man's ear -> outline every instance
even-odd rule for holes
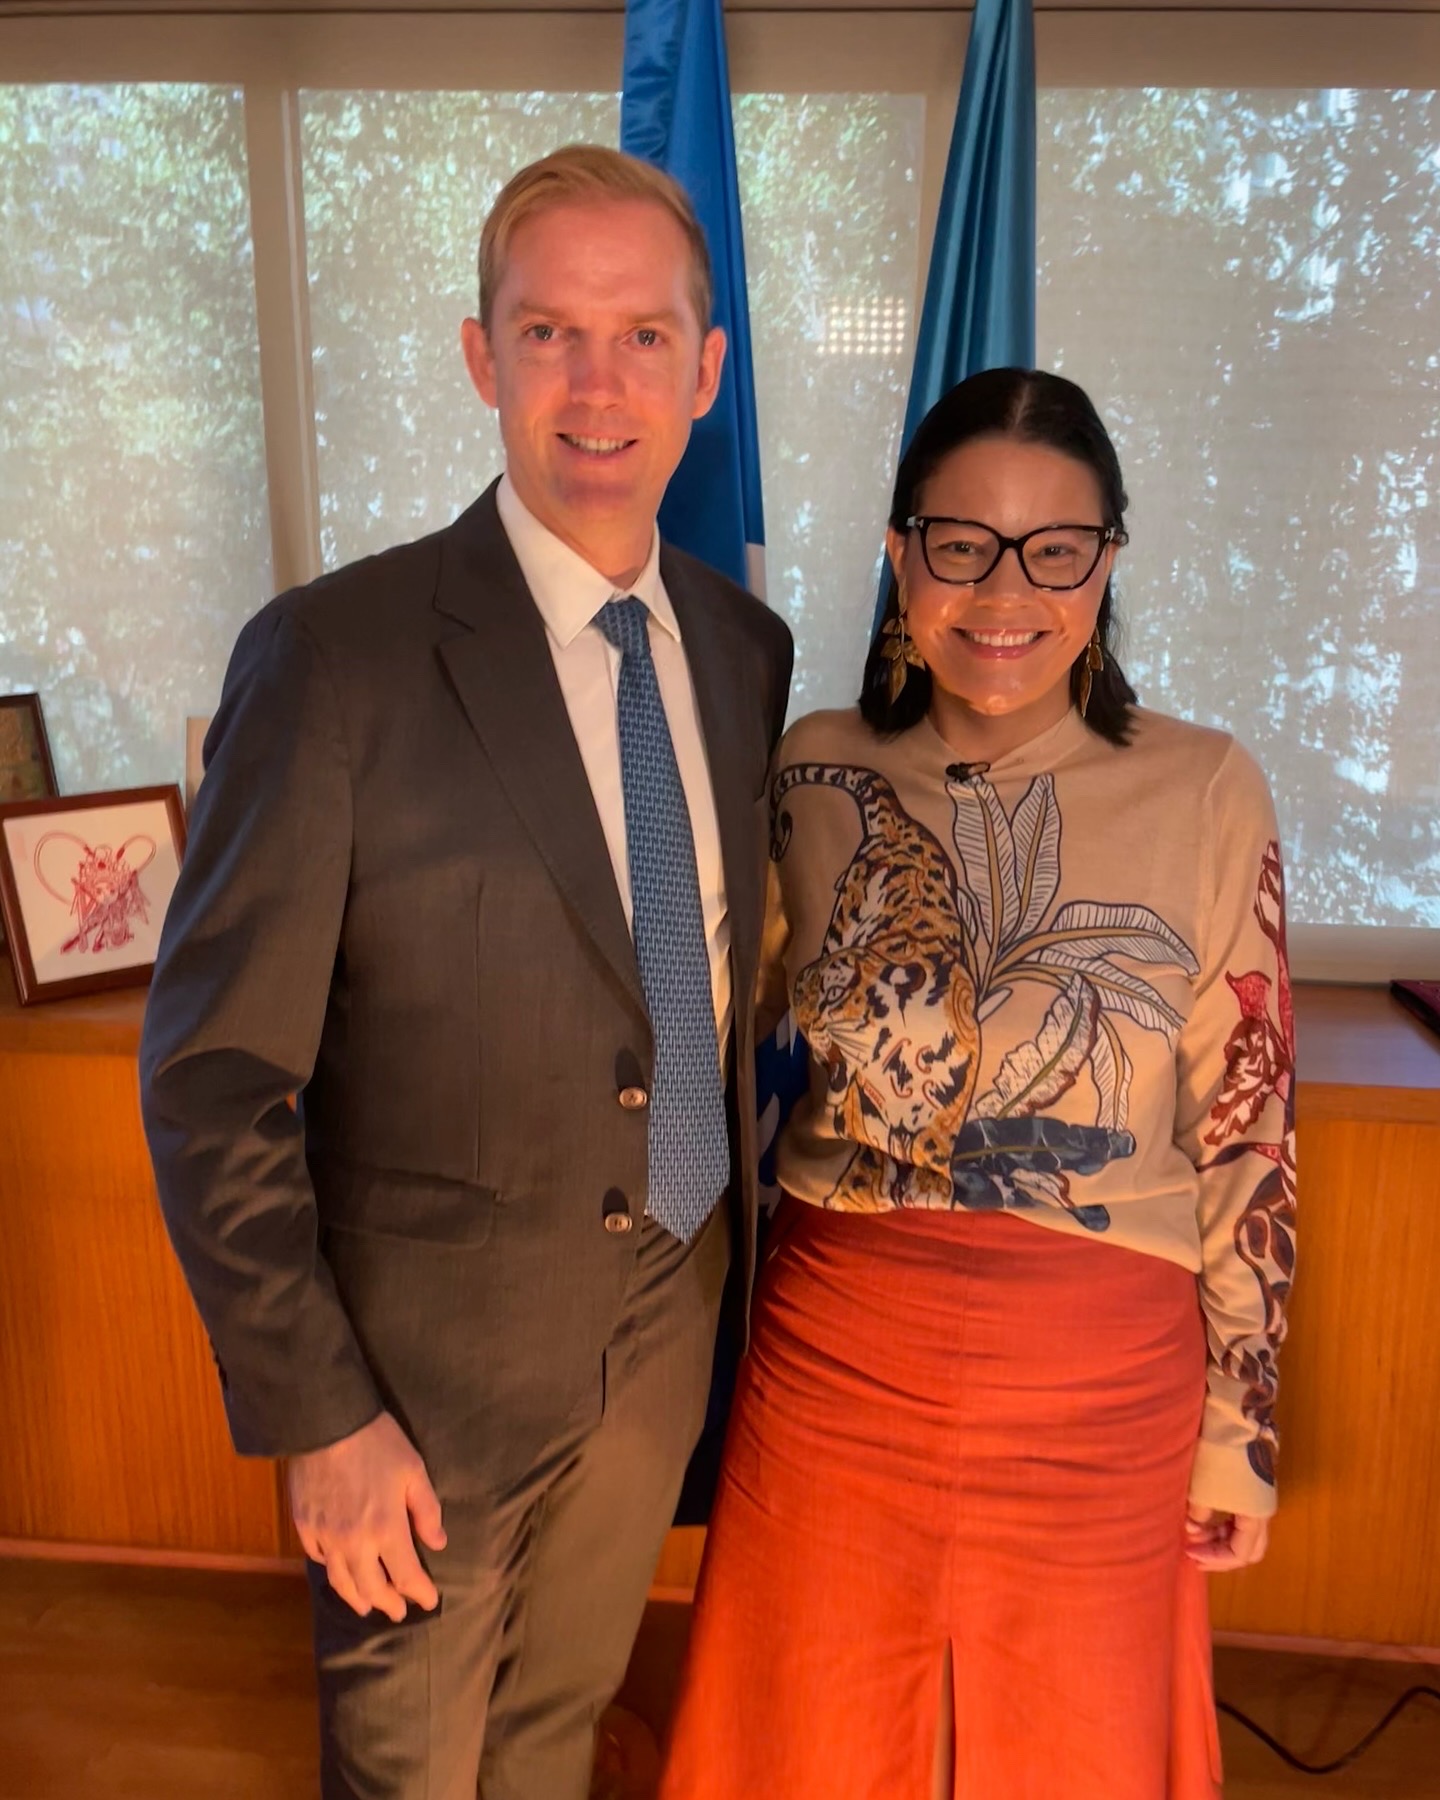
[[[709,329],[702,344],[696,394],[692,414],[693,419],[701,418],[710,411],[717,396],[727,347],[726,334],[720,326]]]
[[[467,317],[462,323],[460,332],[463,358],[472,383],[483,402],[492,409],[498,407],[498,391],[495,366],[487,332],[478,319]]]

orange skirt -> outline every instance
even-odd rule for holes
[[[929,1800],[945,1647],[952,1648],[956,1800],[1210,1800],[1221,1791],[1204,1576],[1182,1555],[1185,1502],[1204,1396],[1206,1346],[1195,1277],[1166,1261],[1001,1214],[905,1212],[879,1216],[836,1214],[787,1200],[757,1297],[752,1346],[742,1365],[660,1800]]]

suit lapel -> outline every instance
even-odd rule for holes
[[[645,1013],[644,992],[607,845],[562,694],[545,631],[498,516],[492,486],[446,534],[435,608],[467,628],[439,644],[439,652],[461,703],[507,795],[567,902],[630,998]]]
[[[747,672],[736,652],[736,632],[724,613],[724,601],[706,595],[686,568],[662,549],[662,576],[677,617],[696,694],[717,813],[729,915],[737,1015],[749,1003],[740,983],[752,980],[758,949],[758,927],[761,905],[761,876],[754,814],[755,800],[743,772],[754,764],[756,750],[745,734],[754,730],[754,697],[746,692]]]

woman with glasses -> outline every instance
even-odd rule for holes
[[[1112,572],[1125,542],[1125,496],[1115,450],[1084,392],[1053,374],[1000,369],[964,381],[930,411],[901,462],[886,542],[894,578],[857,709],[805,717],[783,740],[772,788],[771,1011],[792,1004],[811,1051],[811,1085],[780,1137],[781,1206],[753,1311],[662,1794],[670,1800],[1212,1800],[1220,1791],[1204,1575],[1258,1561],[1275,1501],[1275,1371],[1293,1265],[1293,1037],[1276,824],[1264,777],[1230,736],[1142,710],[1116,659]]]

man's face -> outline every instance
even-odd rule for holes
[[[644,199],[553,205],[522,220],[511,237],[488,329],[469,319],[461,336],[471,377],[483,400],[498,410],[510,478],[523,504],[549,529],[608,575],[643,562],[660,499],[686,447],[692,421],[707,412],[715,399],[725,347],[724,333],[715,328],[703,337],[690,300],[691,264],[686,234],[664,206]]]

